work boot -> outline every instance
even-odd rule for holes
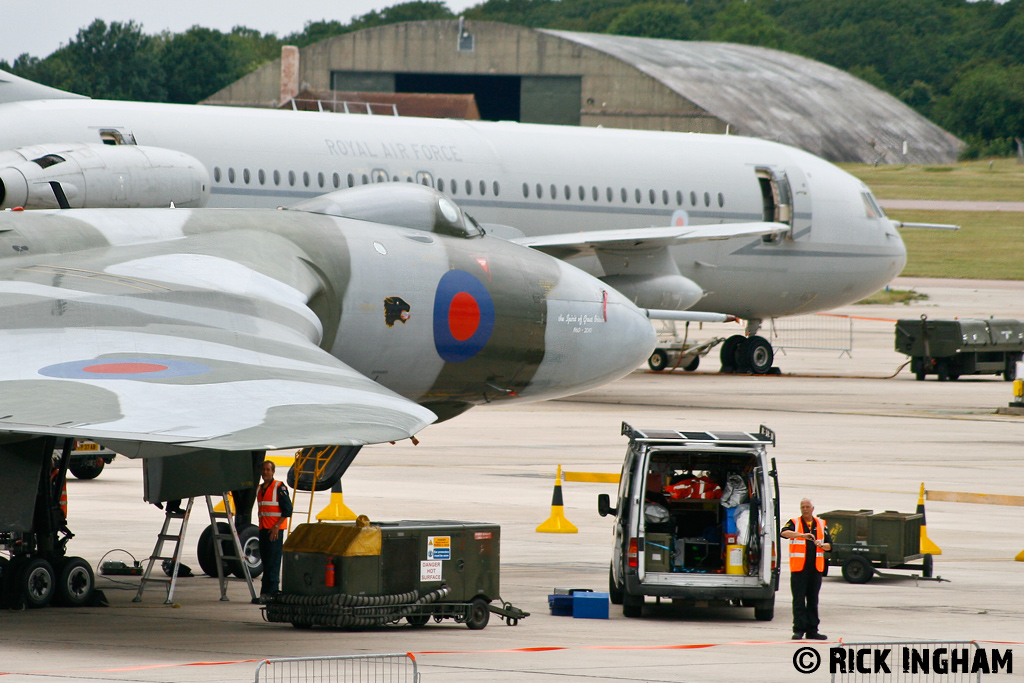
[[[818,640],[828,640],[828,636],[820,633],[808,633],[806,636],[807,639]]]
[[[792,636],[793,641],[794,640],[800,640],[804,638],[804,634],[800,632],[794,632]]]

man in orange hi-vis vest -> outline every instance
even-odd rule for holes
[[[283,531],[287,529],[289,519],[292,513],[291,501],[285,484],[274,479],[276,467],[272,461],[267,460],[262,463],[261,470],[262,481],[257,491],[257,498],[259,527],[258,538],[263,570],[260,597],[253,602],[260,602],[279,592],[280,569],[283,551]]]
[[[782,538],[789,540],[790,582],[793,601],[793,639],[827,640],[827,636],[819,633],[818,596],[826,565],[824,553],[831,550],[831,539],[824,520],[813,516],[814,506],[810,499],[804,498],[800,503],[801,516],[790,520],[781,531]]]

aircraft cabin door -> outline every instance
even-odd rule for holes
[[[762,220],[769,222],[779,222],[790,226],[790,231],[783,236],[765,237],[763,241],[771,243],[783,240],[795,240],[809,236],[811,224],[811,207],[809,191],[803,172],[795,167],[786,171],[765,166],[755,168],[761,191],[763,211]]]

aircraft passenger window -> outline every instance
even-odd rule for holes
[[[456,180],[452,179],[450,183],[451,194],[453,195],[453,196],[457,194],[458,185]]]
[[[332,177],[333,183],[333,187],[337,190],[340,186],[340,176],[339,174],[335,172]]]
[[[246,168],[246,169],[243,170],[243,180],[245,184],[249,184],[251,178],[250,174],[250,170]]]
[[[525,198],[529,198],[529,184],[524,182],[522,188],[523,197]]]
[[[581,184],[578,188],[578,193],[580,201],[584,201],[586,198],[586,193],[585,189]]]
[[[466,180],[465,183],[466,194],[471,196],[472,190],[472,184],[470,180]]]
[[[690,194],[690,200],[691,206],[696,206],[697,201],[697,197],[695,191],[691,191]]]
[[[221,171],[219,167],[215,167],[214,170],[214,178],[215,182],[220,182],[221,180]]]
[[[538,183],[536,186],[536,191],[537,197],[538,199],[543,198],[543,190],[542,185]]]
[[[432,174],[424,171],[416,172],[416,181],[425,186],[434,187],[434,180]]]
[[[277,169],[273,173],[273,180],[275,185],[279,185],[281,180],[280,173]]]
[[[638,188],[636,189],[635,190],[635,200],[637,204],[641,204],[642,198],[641,192]]]
[[[257,175],[259,184],[264,185],[266,181],[266,177],[265,173],[263,169],[259,169]]]
[[[662,194],[662,198],[663,204],[667,206],[669,203],[669,195],[667,190],[663,190]]]
[[[288,174],[288,181],[290,186],[294,186],[296,181],[296,176],[294,171],[289,171]]]
[[[628,196],[627,191],[625,188],[621,188],[621,201],[625,204],[628,200]]]
[[[369,179],[367,175],[363,173],[361,177],[362,183],[364,185],[369,183]]]
[[[704,194],[704,203],[706,207],[710,207],[710,195],[707,191]]]
[[[597,187],[596,186],[592,186],[592,200],[596,202],[597,201],[599,200],[599,192]]]
[[[437,190],[444,193],[445,183],[443,179],[438,179],[437,184]]]
[[[323,172],[319,172],[317,177],[318,181],[319,188],[323,188],[325,184],[325,180]]]
[[[571,190],[569,186],[565,184],[564,189],[565,200],[571,200]]]
[[[682,206],[683,204],[683,194],[682,192],[677,190],[676,193],[676,199],[677,205]]]
[[[479,183],[481,197],[482,196],[486,194],[486,182],[482,180]]]
[[[724,196],[722,193],[718,193],[717,198],[719,208],[724,207]]]
[[[406,178],[406,182],[410,183],[414,182],[413,178],[410,176]],[[396,175],[395,179],[396,183],[398,181],[398,177]],[[427,183],[424,181],[422,184],[426,185]]]
[[[654,190],[653,189],[649,189],[649,202],[651,205],[655,204],[656,200],[656,195]]]
[[[551,199],[556,200],[557,200],[558,195],[557,191],[557,187],[553,184],[551,184],[550,189],[550,195]]]
[[[347,175],[347,183],[348,187],[353,187],[354,185],[354,177],[351,173]]]
[[[399,182],[400,180],[399,176],[397,175],[396,175],[392,177],[392,181],[395,182]],[[412,178],[408,176],[407,181],[408,182],[412,182]]]
[[[613,192],[612,188],[608,187],[606,193],[608,203],[613,201]]]
[[[229,182],[233,184],[235,181],[235,172],[233,168],[233,167],[228,169],[228,178]]]
[[[310,183],[310,176],[308,172],[303,172],[303,180],[304,186],[309,187]]]
[[[500,192],[500,187],[498,182],[497,181],[493,181],[492,187],[494,196],[499,196]]]

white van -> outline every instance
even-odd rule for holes
[[[597,505],[601,516],[615,515],[613,558],[610,571],[610,593],[613,604],[622,604],[625,617],[641,617],[646,595],[693,605],[729,604],[753,608],[756,620],[771,621],[779,578],[779,494],[774,459],[767,458],[767,446],[775,444],[775,433],[762,425],[757,433],[636,429],[623,422],[622,433],[630,439],[621,475],[617,506],[612,509],[608,494],[600,494]]]

